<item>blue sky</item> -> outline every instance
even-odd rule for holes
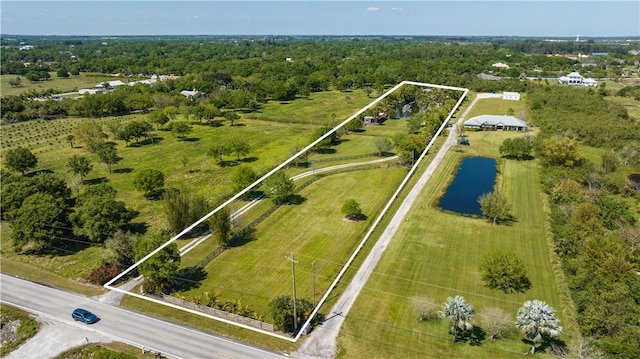
[[[1,0],[0,5],[0,33],[18,35],[257,35],[426,35],[571,37],[640,36],[640,1],[551,1],[533,1],[517,0],[495,1],[480,0],[470,1],[273,1],[107,1],[86,0],[82,1],[13,1]]]

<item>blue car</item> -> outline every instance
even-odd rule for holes
[[[87,324],[92,324],[100,320],[99,319],[95,314],[94,314],[87,310],[80,308],[76,308],[72,313],[72,317],[74,320],[83,322]]]

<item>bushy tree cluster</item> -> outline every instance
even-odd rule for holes
[[[523,292],[530,288],[531,284],[527,276],[527,272],[520,258],[513,252],[506,250],[497,250],[483,256],[480,262],[480,269],[485,285],[491,288],[500,290],[505,293],[516,292]]]
[[[287,333],[294,333],[294,319],[293,300],[291,296],[283,295],[273,298],[269,305],[271,311],[271,315],[274,321],[274,325],[276,329]],[[296,298],[296,315],[297,313],[295,328],[300,329],[309,317],[314,308],[312,302],[305,298]],[[313,321],[312,326],[322,320],[322,316],[316,315]]]
[[[596,94],[577,89],[552,88],[542,91],[535,91],[530,98],[531,117],[542,127],[538,136],[543,138],[541,179],[544,189],[549,195],[551,205],[549,218],[556,252],[560,255],[577,311],[581,331],[608,355],[624,358],[634,358],[640,355],[640,332],[636,324],[639,313],[640,288],[637,284],[637,268],[640,259],[634,234],[637,230],[637,191],[631,190],[635,185],[629,183],[627,171],[637,165],[635,156],[640,130],[633,122],[611,110],[611,106]],[[597,165],[584,158],[579,158],[577,147],[588,145],[601,154],[601,164]]]
[[[74,227],[74,234],[88,238],[91,242],[97,242],[101,243],[118,231],[126,228],[134,216],[133,212],[127,209],[124,202],[116,200],[116,190],[112,187],[106,184],[99,184],[94,186],[89,187],[80,195],[74,208],[74,212],[70,215],[70,219]]]
[[[511,219],[511,213],[510,215],[511,206],[504,195],[501,192],[495,191],[493,192],[484,194],[477,200],[480,204],[483,216],[494,224],[507,221]]]
[[[174,282],[178,274],[180,263],[180,256],[176,243],[171,243],[143,262],[139,265],[138,270],[145,278],[143,286],[146,291],[154,293],[166,293],[170,291],[171,284]],[[150,231],[136,241],[135,248],[136,260],[139,260],[158,248],[168,240],[161,232],[155,231]]]
[[[499,148],[501,155],[509,158],[513,158],[521,160],[530,158],[532,153],[533,147],[530,140],[524,137],[518,137],[516,138],[511,138],[505,139]]]

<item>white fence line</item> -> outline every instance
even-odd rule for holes
[[[186,228],[163,244],[139,260],[107,283],[103,287],[108,289],[163,305],[237,326],[289,341],[296,342],[306,330],[322,305],[327,299],[330,293],[342,277],[390,207],[415,171],[418,166],[453,114],[457,109],[466,96],[469,90],[464,88],[409,81],[402,81],[326,133],[267,173],[250,185]],[[259,328],[233,321],[167,302],[121,289],[113,286],[118,280],[136,268],[142,263],[184,235],[216,213],[257,186],[270,176],[283,168],[299,156],[309,150],[355,118],[359,116],[405,84],[426,87],[433,87],[442,89],[455,90],[464,92],[456,104],[411,169],[358,246],[325,293],[307,320],[300,329],[294,338],[281,335]]]

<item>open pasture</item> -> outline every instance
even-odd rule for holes
[[[433,204],[446,189],[462,156],[472,155],[497,157],[497,148],[504,138],[523,135],[504,132],[467,132],[472,146],[449,152],[425,188],[410,215],[400,228],[346,319],[339,338],[340,357],[349,358],[354,356],[376,358],[403,357],[510,358],[526,353],[528,346],[521,341],[522,334],[514,329],[506,338],[494,341],[482,337],[481,331],[476,337],[478,345],[467,342],[451,344],[448,320],[420,321],[418,301],[426,299],[436,304],[437,311],[448,297],[461,295],[476,308],[476,316],[472,323],[483,328],[481,311],[487,307],[498,307],[509,313],[514,321],[517,310],[524,301],[531,299],[544,300],[557,310],[565,330],[561,340],[568,341],[575,327],[565,303],[561,302],[545,233],[545,221],[536,161],[504,161],[500,171],[500,188],[510,201],[515,221],[509,225],[492,225],[484,220],[440,212]],[[507,294],[484,287],[478,267],[480,256],[496,249],[508,249],[518,254],[528,272],[532,287],[524,293]]]
[[[179,294],[189,298],[195,298],[206,292],[219,292],[224,301],[238,299],[271,320],[268,315],[268,303],[274,296],[291,294],[291,263],[285,258],[293,253],[297,261],[296,268],[297,296],[314,299],[311,263],[315,261],[316,293],[317,300],[322,296],[348,257],[353,251],[368,228],[406,173],[406,169],[401,167],[391,167],[342,173],[327,176],[318,180],[301,191],[301,203],[281,206],[257,227],[252,240],[226,250],[205,267],[206,279],[202,280],[197,288]],[[352,197],[359,203],[367,219],[363,221],[346,221],[340,212],[343,201]],[[192,256],[201,258],[208,253],[202,253],[215,247],[204,243],[185,256],[183,265],[194,262],[189,260]]]
[[[31,82],[24,76],[7,74],[0,76],[0,96],[19,95],[31,91],[42,91],[50,89],[54,89],[59,93],[64,93],[77,91],[84,88],[93,88],[98,84],[108,81],[112,81],[118,79],[117,77],[81,73],[80,75],[67,78],[58,78],[55,72],[50,72],[51,78],[46,81]],[[17,87],[12,87],[9,82],[17,77],[21,79],[21,86]]]
[[[245,118],[288,123],[296,123],[320,125],[333,127],[370,102],[372,98],[367,97],[366,93],[362,90],[357,90],[346,92],[333,90],[329,91],[312,93],[310,96],[292,101],[279,102],[273,101],[266,103],[258,112],[247,114]]]
[[[521,92],[521,101],[508,100],[504,100],[500,98],[488,98],[479,100],[469,112],[465,119],[467,120],[476,116],[487,114],[488,115],[509,115],[520,118],[521,111],[526,111],[526,94]]]

